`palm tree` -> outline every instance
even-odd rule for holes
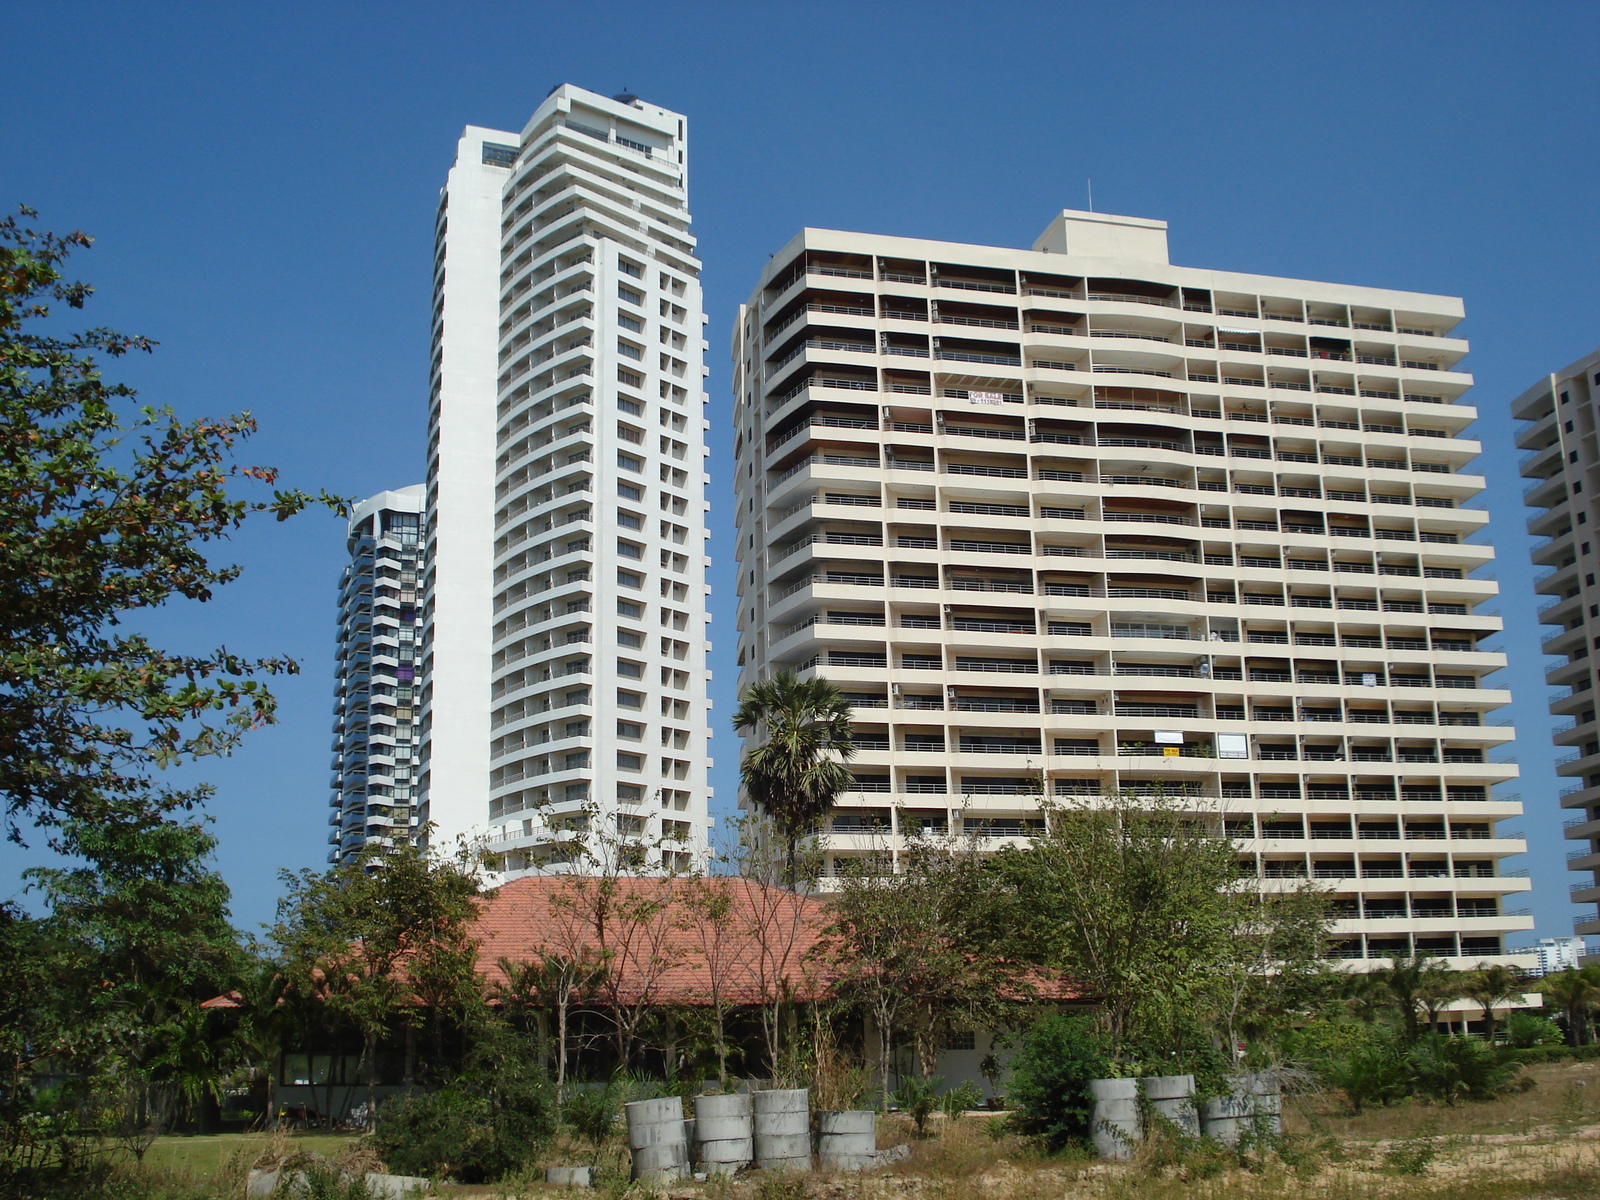
[[[1522,994],[1523,978],[1521,972],[1503,964],[1480,963],[1478,968],[1467,976],[1464,994],[1483,1008],[1487,1040],[1494,1041],[1496,1026],[1493,1011],[1494,1007],[1504,1001],[1512,1001]]]
[[[1586,1043],[1586,1017],[1588,1009],[1600,1001],[1600,972],[1592,965],[1581,969],[1570,967],[1560,972],[1545,976],[1538,989],[1561,1007],[1566,1017],[1568,1038],[1574,1046]]]
[[[1450,990],[1446,986],[1451,969],[1428,953],[1423,952],[1410,956],[1393,956],[1388,967],[1379,968],[1371,973],[1376,984],[1384,989],[1401,1014],[1407,1041],[1415,1040],[1419,1034],[1418,1013],[1419,1006],[1430,1010],[1430,1023],[1440,1004],[1438,998],[1443,991]]]
[[[793,670],[784,670],[747,688],[731,721],[737,733],[748,734],[759,728],[766,735],[762,743],[746,753],[741,764],[741,781],[747,797],[775,823],[787,842],[786,873],[789,886],[794,887],[798,838],[815,827],[843,792],[853,784],[855,778],[845,763],[855,755],[850,703],[831,682],[821,677],[801,681]]]

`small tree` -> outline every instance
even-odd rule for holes
[[[792,671],[785,669],[745,690],[731,721],[740,735],[763,735],[758,744],[746,752],[741,763],[741,781],[747,799],[774,822],[786,845],[788,886],[795,887],[797,847],[801,836],[811,831],[855,781],[846,763],[855,756],[851,704],[831,681],[818,676],[804,682]]]
[[[1457,983],[1456,974],[1447,966],[1426,952],[1410,956],[1396,956],[1391,958],[1388,966],[1370,972],[1373,984],[1385,993],[1400,1016],[1407,1041],[1414,1041],[1420,1034],[1419,1011],[1427,1010],[1430,1003],[1437,1005],[1444,993],[1454,989]]]
[[[1477,969],[1465,976],[1463,993],[1482,1008],[1487,1038],[1492,1042],[1496,1034],[1496,1023],[1493,1011],[1496,1005],[1517,1000],[1522,994],[1525,983],[1522,972],[1504,964],[1480,963]]]
[[[1600,970],[1592,964],[1583,968],[1569,967],[1562,971],[1547,975],[1541,981],[1537,989],[1560,1007],[1565,1017],[1568,1040],[1576,1047],[1588,1043],[1588,1013],[1600,1000]]]
[[[994,872],[1002,883],[991,923],[997,938],[1006,938],[1022,955],[1053,969],[1102,999],[1102,1015],[1117,1056],[1136,1055],[1141,1047],[1163,1054],[1173,1049],[1209,1049],[1208,1025],[1227,1035],[1241,994],[1266,1002],[1265,992],[1303,973],[1301,961],[1316,954],[1318,921],[1308,922],[1301,906],[1267,902],[1238,883],[1233,841],[1213,833],[1204,818],[1160,791],[1085,799],[1067,807],[1047,807],[1048,830],[1027,849],[1001,851]]]
[[[399,1025],[416,1025],[424,992],[429,1008],[435,1076],[444,1069],[440,1008],[463,1004],[477,986],[475,973],[460,969],[475,953],[469,927],[475,916],[479,882],[474,865],[465,857],[451,860],[411,845],[392,848],[374,847],[325,873],[282,873],[286,889],[272,934],[288,996],[320,1007],[330,1020],[345,1023],[360,1036],[369,1112],[374,1108],[378,1044]]]
[[[1021,970],[998,956],[976,919],[984,871],[981,859],[966,843],[917,839],[901,852],[896,872],[885,855],[860,869],[841,872],[838,889],[827,899],[828,929],[816,952],[830,966],[840,997],[870,1017],[877,1030],[880,1083],[885,1095],[889,1092],[890,1054],[898,1032],[909,1029],[922,1077],[934,1075],[946,1037],[958,1026],[997,1025],[1029,988]],[[880,861],[887,869],[872,869]]]

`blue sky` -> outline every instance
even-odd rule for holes
[[[422,479],[433,207],[461,126],[518,128],[554,83],[634,93],[690,116],[692,197],[710,315],[717,809],[731,805],[738,747],[726,728],[733,697],[728,327],[766,258],[806,225],[1025,247],[1060,207],[1083,207],[1087,177],[1100,210],[1167,219],[1175,263],[1463,295],[1493,525],[1513,688],[1529,856],[1540,934],[1569,932],[1567,888],[1509,398],[1600,343],[1596,4],[915,3],[823,4],[94,4],[66,2],[8,9],[12,77],[0,131],[0,203],[31,203],[54,228],[83,228],[98,239],[78,268],[99,289],[91,320],[158,338],[161,351],[124,372],[146,398],[194,414],[253,409],[263,426],[249,457],[281,466],[289,483],[360,495]],[[282,721],[231,760],[208,765],[222,863],[244,925],[271,919],[278,868],[320,865],[325,855],[334,591],[343,545],[338,521],[315,515],[246,532],[231,549],[247,573],[211,606],[168,614],[156,623],[171,643],[298,656],[305,673],[280,687]],[[0,854],[0,897],[31,856],[10,847]]]

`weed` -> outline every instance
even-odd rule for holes
[[[758,1178],[755,1195],[757,1200],[805,1200],[806,1191],[804,1174],[785,1172],[762,1172]]]
[[[1383,1154],[1384,1169],[1396,1175],[1409,1176],[1426,1175],[1441,1151],[1440,1138],[1432,1131],[1422,1133],[1395,1143]]]

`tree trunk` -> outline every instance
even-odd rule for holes
[[[369,1033],[364,1037],[363,1056],[365,1069],[367,1121],[369,1130],[375,1127],[375,1107],[376,1039]]]

